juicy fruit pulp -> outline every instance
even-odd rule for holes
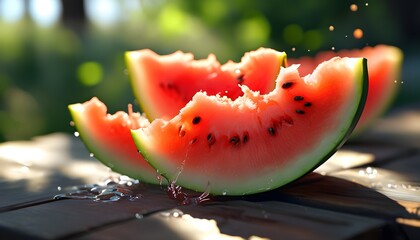
[[[299,59],[288,59],[288,64],[300,64],[300,71],[302,75],[305,75],[312,72],[320,63],[329,59],[335,56],[346,57],[363,57],[368,60],[369,84],[369,90],[367,99],[364,110],[358,124],[354,130],[353,135],[359,134],[371,124],[377,118],[383,113],[390,104],[395,96],[400,84],[395,83],[399,82],[401,67],[403,56],[401,50],[395,47],[386,45],[378,45],[374,47],[369,46],[362,49],[346,50],[342,50],[338,52],[320,52],[314,57],[303,57]]]
[[[367,81],[366,60],[361,58],[335,58],[321,64],[312,74],[300,78],[297,65],[281,69],[274,90],[266,94],[253,91],[242,85],[243,95],[234,100],[219,95],[211,96],[199,91],[188,104],[171,120],[156,119],[147,127],[132,131],[135,143],[146,160],[164,176],[182,186],[198,191],[207,191],[216,195],[241,195],[266,191],[286,184],[302,176],[316,167],[331,156],[346,139],[355,125],[361,113],[367,93]]]
[[[252,90],[267,93],[273,90],[278,73],[281,66],[285,65],[286,54],[283,52],[278,52],[272,49],[262,48],[245,54],[240,63],[235,63],[230,61],[222,65],[217,61],[215,56],[211,54],[207,59],[194,60],[194,56],[190,53],[184,53],[180,51],[167,55],[159,55],[147,49],[135,51],[130,51],[126,53],[126,60],[130,75],[132,88],[137,100],[149,119],[162,118],[169,119],[178,114],[180,109],[186,105],[192,98],[196,92],[205,91],[209,95],[214,95],[218,94],[234,99],[243,94],[238,84],[247,86]]]
[[[130,105],[129,107],[128,114],[122,111],[117,112],[113,115],[107,113],[107,108],[100,100],[95,97],[90,100],[82,104],[73,104],[68,106],[75,125],[83,141],[92,154],[103,163],[115,171],[136,179],[149,183],[158,183],[156,171],[148,164],[138,152],[131,136],[130,130],[146,127],[151,123],[141,114],[133,112]]]

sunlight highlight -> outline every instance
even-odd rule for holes
[[[29,12],[31,16],[32,19],[39,25],[45,27],[51,26],[52,25],[59,21],[62,11],[62,6],[60,1],[58,0],[33,0],[29,2]]]
[[[25,13],[24,0],[4,0],[0,1],[0,15],[1,19],[7,22],[11,23],[19,21],[24,15]]]

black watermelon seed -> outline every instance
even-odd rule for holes
[[[199,116],[197,116],[193,118],[192,122],[193,124],[197,124],[201,121],[201,117]]]
[[[237,78],[238,83],[242,83],[244,80],[244,74],[240,74]]]
[[[269,134],[272,136],[274,136],[276,133],[275,129],[272,127],[268,127],[267,129]]]
[[[312,103],[310,102],[305,102],[304,105],[304,107],[308,107],[312,106]]]
[[[305,111],[298,109],[297,108],[296,113],[301,114],[305,114]]]
[[[190,144],[192,144],[196,143],[198,139],[197,138],[193,138],[190,142]]]
[[[296,101],[300,101],[304,99],[304,97],[300,96],[295,96],[294,99]]]
[[[243,136],[243,143],[247,143],[249,140],[249,136],[248,132],[245,132]]]
[[[212,145],[216,142],[216,140],[213,134],[209,133],[207,136],[207,140],[209,145],[211,146]]]
[[[294,82],[285,82],[287,83],[283,83],[282,86],[283,89],[287,89],[293,86],[294,84]]]
[[[178,132],[179,137],[181,137],[185,136],[186,133],[185,130],[182,129],[183,126],[180,126]]]
[[[231,144],[236,146],[237,145],[240,143],[240,138],[237,136],[233,136],[229,141]]]

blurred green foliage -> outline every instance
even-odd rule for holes
[[[367,2],[326,0],[322,1],[300,0],[267,1],[235,0],[183,1],[179,0],[139,0],[141,8],[120,13],[123,17],[112,25],[103,26],[87,21],[60,22],[48,27],[39,26],[27,17],[12,23],[0,20],[0,141],[30,138],[36,135],[57,131],[75,131],[69,126],[70,118],[67,109],[68,104],[85,101],[96,95],[108,105],[110,112],[126,109],[127,104],[135,101],[131,91],[124,60],[124,51],[149,48],[161,54],[171,53],[179,49],[194,52],[197,58],[205,57],[210,53],[215,53],[222,63],[230,59],[239,61],[244,52],[263,46],[286,51],[290,57],[313,54],[321,50],[355,48],[382,43],[396,45],[402,48],[410,48],[416,41],[402,31],[401,22],[388,1],[374,0]],[[365,36],[361,39],[352,38],[352,33],[355,28],[362,28]],[[358,11],[352,12],[349,7],[353,2],[359,5]],[[334,30],[330,31],[329,26],[334,26]]]

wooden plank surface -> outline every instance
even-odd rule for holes
[[[289,185],[269,192],[243,197],[218,197],[200,206],[189,205],[185,206],[168,197],[164,187],[147,185],[120,176],[112,172],[89,155],[80,140],[67,134],[56,133],[21,142],[7,142],[0,145],[0,239],[139,239],[161,238],[166,239],[198,239],[205,237],[224,239],[256,239],[261,238],[280,239],[420,239],[420,148],[419,141],[420,113],[418,109],[408,108],[382,119],[370,133],[348,143],[328,161],[310,174]],[[106,190],[106,193],[121,199],[110,201],[107,195],[102,200],[97,198],[98,190]],[[125,179],[124,183],[117,184],[110,182]],[[404,122],[399,131],[397,122]],[[62,198],[53,198],[60,193]],[[407,126],[414,130],[408,132]],[[386,128],[394,126],[392,130]]]

